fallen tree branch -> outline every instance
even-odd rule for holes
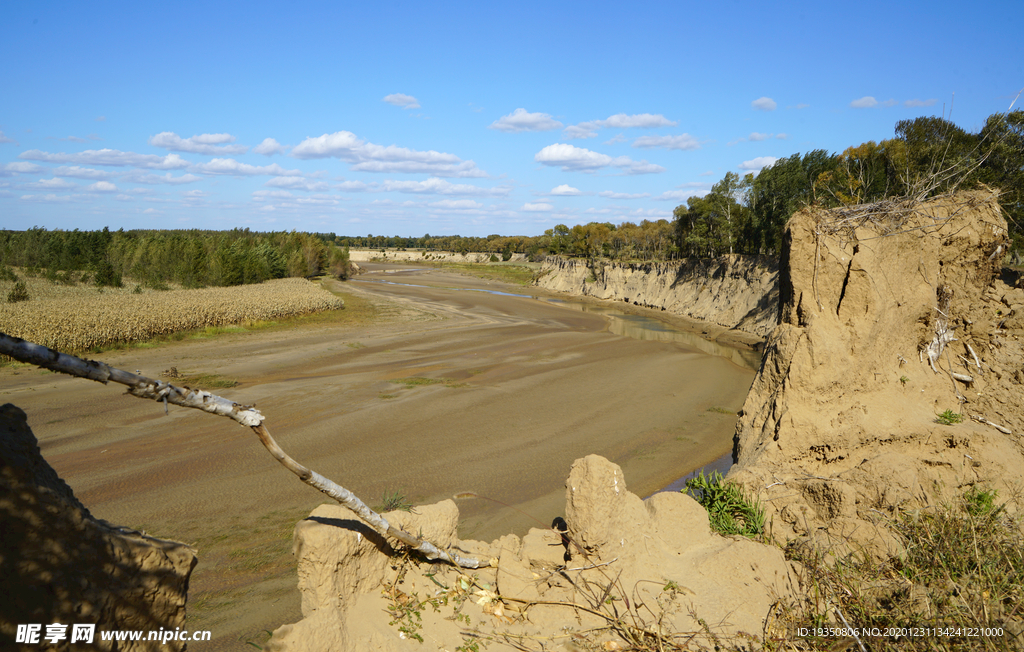
[[[983,424],[988,425],[998,430],[1003,433],[1008,435],[1012,434],[1011,430],[1005,427],[992,422],[988,420],[983,416],[971,414],[970,418],[978,422]]]
[[[355,513],[379,534],[394,538],[430,559],[437,559],[465,568],[477,568],[487,564],[472,558],[464,558],[455,553],[441,550],[433,544],[393,526],[348,490],[297,462],[283,451],[263,424],[264,416],[252,406],[244,406],[202,390],[178,387],[165,382],[111,367],[101,362],[87,360],[59,352],[0,332],[0,353],[21,361],[74,376],[85,378],[106,384],[111,381],[128,386],[128,393],[134,396],[201,410],[229,418],[252,429],[273,457],[307,484],[327,495]]]

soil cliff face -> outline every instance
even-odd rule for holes
[[[762,363],[743,408],[736,431],[732,478],[760,495],[774,517],[774,536],[781,541],[804,536],[842,540],[849,546],[870,545],[877,553],[892,552],[897,543],[872,527],[879,515],[897,509],[938,504],[974,485],[996,488],[1007,498],[1024,478],[1024,369],[1024,291],[996,278],[1007,229],[993,193],[978,191],[906,208],[878,206],[835,212],[803,211],[792,218],[787,229],[780,282],[781,322],[769,338]],[[937,414],[947,411],[964,414],[963,424],[937,424]]]
[[[53,645],[42,640],[24,649],[73,650],[184,650],[184,642],[101,642],[100,631],[127,630],[173,630],[184,626],[186,596],[189,578],[196,563],[195,551],[185,544],[157,539],[94,519],[42,457],[22,410],[9,404],[0,406],[0,598],[0,649],[16,649],[17,625],[40,624],[44,636],[48,625],[56,623],[67,625],[67,638]],[[70,643],[72,623],[97,625],[93,644]]]
[[[778,266],[763,258],[733,255],[709,260],[690,260],[666,263],[625,263],[595,262],[551,256],[546,258],[537,285],[542,288],[664,310],[673,314],[713,323],[764,338],[778,323]]]

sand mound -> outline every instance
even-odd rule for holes
[[[94,519],[42,457],[23,411],[9,404],[0,407],[0,600],[0,649],[14,649],[18,624],[41,624],[44,636],[47,624],[96,624],[94,644],[70,644],[71,627],[66,630],[68,638],[55,645],[40,641],[45,649],[181,650],[185,644],[173,641],[163,645],[157,642],[101,642],[100,631],[174,629],[185,625],[185,603],[189,577],[196,563],[195,551],[185,544],[157,539]]]
[[[296,528],[295,545],[304,620],[277,629],[266,650],[395,650],[450,649],[485,640],[492,649],[508,649],[518,643],[544,641],[558,649],[575,644],[625,650],[628,638],[666,632],[676,641],[754,641],[765,636],[763,622],[779,599],[795,595],[794,574],[779,549],[738,537],[724,538],[709,531],[707,512],[686,494],[660,493],[645,501],[627,491],[621,468],[593,454],[574,463],[566,484],[566,540],[552,529],[534,529],[521,539],[512,534],[490,543],[456,540],[458,510],[452,500],[417,509],[415,514],[392,512],[386,516],[408,531],[420,532],[437,543],[493,562],[490,568],[466,572],[441,564],[418,563],[400,556],[345,508],[324,504]]]
[[[781,322],[769,339],[762,365],[744,405],[736,433],[732,478],[762,496],[774,518],[774,535],[780,542],[799,537],[819,539],[840,553],[865,547],[879,554],[896,551],[898,543],[872,524],[898,509],[941,504],[974,485],[995,488],[1005,497],[1014,496],[1024,484],[1024,447],[1019,436],[1024,429],[1024,291],[995,278],[1007,229],[993,192],[972,192],[885,214],[873,214],[865,206],[848,213],[805,210],[792,218],[787,229],[780,282]],[[937,424],[938,413],[964,413],[964,422],[954,425]],[[984,421],[1000,425],[1012,435],[993,428]]]

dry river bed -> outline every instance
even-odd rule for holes
[[[267,417],[266,425],[289,454],[376,506],[385,492],[401,492],[410,502],[426,504],[461,495],[459,501],[462,538],[490,539],[548,525],[564,506],[564,481],[573,460],[594,452],[622,465],[631,492],[646,496],[730,451],[735,420],[754,374],[737,351],[698,341],[699,346],[725,355],[704,354],[668,327],[610,313],[595,302],[583,303],[539,291],[430,269],[368,264],[369,273],[346,284],[328,282],[331,288],[374,305],[375,319],[360,322],[330,321],[232,334],[95,355],[109,364],[155,377],[171,366],[186,374],[216,374],[239,381],[239,386],[212,391],[242,404],[255,404]],[[271,458],[248,428],[192,410],[162,406],[123,395],[119,389],[26,367],[0,369],[0,401],[24,408],[46,458],[97,518],[196,545],[200,561],[190,585],[188,628],[212,630],[215,641],[194,649],[250,649],[266,640],[268,630],[301,617],[290,543],[292,527],[323,500]]]

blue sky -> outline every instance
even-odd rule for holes
[[[690,195],[704,193],[728,171],[745,174],[777,158],[818,148],[836,151],[869,140],[890,138],[897,120],[945,113],[966,130],[978,130],[988,115],[1006,110],[1024,83],[1024,59],[1018,50],[1024,22],[1019,3],[687,3],[295,3],[72,3],[8,1],[0,4],[0,228],[176,228],[331,231],[348,235],[536,235],[557,224],[665,219]]]

